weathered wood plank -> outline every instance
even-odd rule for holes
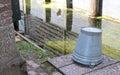
[[[47,28],[52,29],[61,33],[62,31],[63,33],[64,29],[59,27],[59,26],[54,25],[52,24],[46,23],[36,17],[37,18],[33,18],[32,21],[33,22],[37,25],[41,25],[39,26],[43,25],[45,27],[49,27]]]
[[[39,41],[36,39],[32,37],[29,38],[37,44],[37,45],[41,45],[39,44],[43,45],[44,43],[40,41]]]
[[[69,39],[76,39],[77,35],[73,33],[68,32],[64,31],[66,30],[56,25],[48,23],[43,22],[42,20],[36,17],[32,16],[30,16],[31,20],[31,25],[29,27],[29,33],[30,37],[32,34],[34,37],[34,33],[32,32],[36,32],[40,34],[38,35],[44,36],[42,37],[49,39],[47,38],[51,38],[54,39],[52,38],[59,40],[60,38],[60,40],[67,36]]]
[[[32,16],[31,15],[32,20],[31,18],[32,24],[33,22],[36,23],[38,25],[39,24],[40,25],[44,25],[50,28],[51,29],[55,30],[59,30],[59,32],[62,32],[66,29],[62,29],[64,28],[58,26],[51,23],[46,23],[44,22],[40,19],[36,17]]]
[[[39,26],[44,29],[46,29],[46,31],[49,31],[51,33],[61,37],[61,33],[63,36],[64,32],[65,31],[59,32],[59,30],[56,30],[44,25]]]
[[[64,31],[64,30],[57,28],[59,27],[53,27],[52,25],[52,29],[50,23],[49,25],[45,23],[43,24],[44,23],[39,23],[36,25],[40,28],[46,29],[46,31],[50,31],[52,34],[56,34],[59,35],[60,37],[61,32],[63,35]],[[58,34],[58,33],[59,33],[60,34]]]
[[[39,35],[42,35],[43,34],[47,38],[48,37],[48,38],[54,37],[55,39],[58,38],[58,39],[64,37],[62,35],[59,35],[59,36],[57,34],[52,33],[52,32],[46,29],[40,27],[36,27],[37,29],[35,30],[36,32],[41,33]],[[50,36],[52,36],[50,37]],[[49,37],[48,36],[49,36]]]
[[[44,39],[40,39],[40,38],[35,36],[31,36],[33,40],[34,38],[36,43],[42,42],[40,43],[45,43]]]
[[[45,52],[46,51],[41,48],[36,44],[29,39],[25,37],[19,33],[15,31],[15,33],[21,37],[25,40],[27,41],[39,49]]]
[[[70,36],[77,38],[78,36],[78,34],[74,32],[68,31],[67,30],[67,35]]]
[[[64,55],[55,50],[51,48],[46,46],[47,45],[44,45],[44,49],[47,50],[51,51],[57,55],[58,56]]]

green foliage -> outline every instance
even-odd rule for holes
[[[51,57],[56,56],[51,52],[47,52],[49,51],[44,52],[41,50],[37,48],[31,44],[23,40],[19,41],[21,42],[17,42],[17,47],[21,54],[22,56],[23,54],[23,58],[24,57],[28,60],[32,60],[41,66],[46,68],[49,70],[47,71],[51,71],[55,69],[50,66],[52,65],[46,64],[47,58],[47,57]],[[50,69],[48,69],[48,68],[49,68]]]
[[[36,52],[39,56],[44,57],[48,56],[46,53],[41,50],[37,48],[31,44],[23,40],[17,43],[17,47],[21,54],[26,55],[30,55],[28,54],[32,51],[36,51]]]

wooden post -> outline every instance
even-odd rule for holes
[[[30,0],[26,0],[26,14],[29,15],[30,14],[30,10],[32,9],[30,9],[31,5]],[[24,4],[24,0],[23,0],[23,4]]]
[[[67,8],[73,8],[73,5],[72,4],[73,0],[67,0]]]
[[[50,22],[51,16],[51,7],[49,8],[45,8],[46,10],[45,9],[46,13],[46,22]],[[45,0],[46,5],[47,4],[51,3],[52,0]]]
[[[98,27],[101,28],[101,24],[102,14],[102,6],[103,0],[91,0],[90,8],[89,13],[89,19],[88,17],[90,26]]]
[[[67,18],[66,29],[67,31],[71,31],[72,27],[72,21],[73,15],[72,17],[73,13],[73,9],[72,11],[73,7],[72,2],[74,1],[71,0],[67,0],[67,11],[66,9],[67,13]]]

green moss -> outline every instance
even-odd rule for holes
[[[17,47],[19,50],[21,54],[24,58],[28,60],[32,60],[41,66],[41,67],[46,68],[47,68],[48,71],[51,72],[55,69],[50,65],[45,63],[47,63],[46,60],[47,62],[47,57],[53,57],[56,55],[54,54],[53,53],[48,51],[44,52],[41,50],[37,48],[31,44],[23,40],[19,41],[21,42],[17,42]]]
[[[31,44],[23,40],[17,43],[17,47],[21,54],[25,55],[29,55],[31,51],[32,51],[36,52],[39,56],[44,57],[48,56],[48,54],[37,48]]]
[[[104,54],[109,56],[115,59],[120,60],[120,50],[113,48],[109,46],[103,44],[102,46],[103,50],[102,51]]]
[[[47,46],[56,50],[62,53],[72,53],[75,47],[76,41],[72,40],[67,40],[65,41],[49,41],[45,43],[46,45]]]
[[[77,40],[69,40],[65,41],[52,41],[46,42],[46,44],[47,46],[52,48],[60,52],[71,53],[72,53],[75,47],[76,41]],[[102,46],[102,50],[103,54],[107,55],[115,59],[116,59],[120,60],[120,50],[115,49],[109,46],[103,44]]]

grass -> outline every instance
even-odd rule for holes
[[[32,60],[39,64],[40,64],[46,60],[46,58],[51,57],[53,57],[55,55],[51,52],[47,52],[49,51],[44,52],[41,50],[37,48],[31,44],[23,40],[21,40],[21,41],[17,43],[17,49],[20,51],[21,55],[24,55],[22,56],[28,60]]]
[[[120,60],[120,50],[115,49],[109,46],[103,44],[103,52],[102,50],[103,54],[104,54],[109,56],[115,59]]]
[[[32,51],[33,50],[37,52],[37,54],[41,56],[42,57],[46,57],[48,55],[46,53],[39,49],[35,47],[31,44],[23,40],[21,41],[17,44],[17,47],[21,53],[21,54],[28,55],[30,51]]]
[[[41,50],[37,48],[31,44],[21,39],[21,41],[19,42],[17,42],[17,47],[20,52],[21,55],[27,60],[32,60],[38,64],[43,68],[47,70],[45,71],[52,72],[55,70],[49,63],[48,65],[47,58],[49,57],[53,57],[56,55],[53,53],[48,51],[44,52]]]
[[[46,42],[46,46],[47,46],[58,51],[62,53],[69,54],[67,53],[72,53],[75,47],[76,41],[72,40],[67,40],[65,41],[50,41]]]
[[[46,42],[46,44],[47,46],[52,48],[60,52],[66,52],[68,55],[68,53],[72,53],[75,47],[76,41],[74,40],[69,40],[71,41],[68,40],[66,41],[52,41]],[[115,49],[107,45],[103,44],[102,46],[102,50],[103,54],[107,55],[115,59],[120,60],[120,50]],[[65,48],[65,46],[66,46],[66,47]]]

